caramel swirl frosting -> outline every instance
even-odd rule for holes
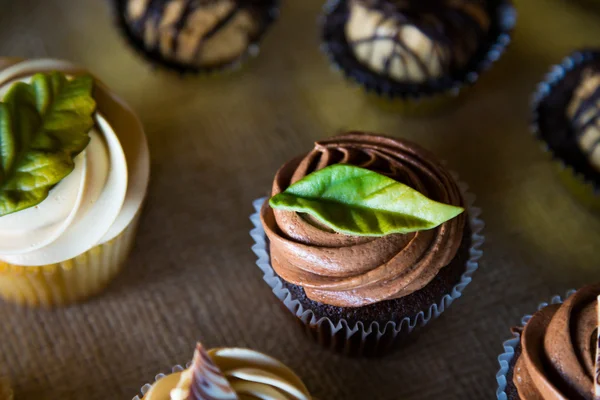
[[[304,214],[272,209],[266,201],[261,211],[261,220],[270,242],[271,262],[274,269],[284,280],[303,287],[308,297],[318,302],[341,307],[356,307],[405,296],[424,287],[454,258],[460,246],[467,217],[464,213],[434,229],[407,234],[393,234],[378,238],[350,236],[334,232]],[[348,133],[315,144],[313,151],[284,164],[276,174],[271,195],[276,195],[310,173],[336,163],[347,163],[383,174],[409,186],[434,200],[447,204],[465,207],[457,184],[446,169],[435,161],[431,154],[409,142],[376,135]]]
[[[579,290],[562,304],[550,305],[537,312],[526,325],[521,335],[521,354],[515,365],[513,381],[522,400],[561,400],[565,399],[576,400],[596,400],[594,387],[597,377],[596,354],[598,341],[597,334],[598,319],[597,310],[597,297],[600,293],[600,283]]]

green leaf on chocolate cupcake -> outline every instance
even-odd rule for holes
[[[336,164],[312,173],[290,186],[283,192],[272,197],[268,202],[272,208],[309,214],[328,227],[339,233],[358,236],[381,236],[394,233],[407,233],[424,230],[432,229],[462,213],[464,209],[460,207],[439,203],[428,198],[410,187],[381,174],[362,168],[345,164]]]
[[[94,123],[92,116],[96,108],[96,104],[92,96],[93,80],[90,76],[76,77],[70,80],[63,73],[53,72],[33,75],[31,83],[17,82],[11,86],[0,104],[0,217],[37,205],[46,199],[50,190],[73,171],[75,157],[84,150],[90,141],[89,132]]]

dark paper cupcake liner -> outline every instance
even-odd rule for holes
[[[114,22],[128,46],[134,49],[136,53],[153,66],[158,69],[164,69],[178,73],[181,75],[195,75],[210,76],[236,72],[241,69],[250,58],[257,57],[260,51],[260,43],[266,33],[270,27],[279,17],[280,11],[281,0],[271,0],[271,6],[265,9],[264,15],[265,19],[262,29],[257,36],[249,45],[245,52],[233,61],[217,65],[203,67],[199,67],[178,62],[166,59],[157,51],[151,51],[146,48],[142,40],[138,39],[130,30],[125,20],[124,8],[126,5],[126,0],[107,0],[111,3]]]
[[[507,387],[512,384],[512,380],[508,376],[512,371],[514,363],[513,359],[520,344],[520,336],[518,333],[514,333],[513,338],[503,342],[504,352],[498,356],[498,360],[500,368],[496,375],[496,379],[498,386],[496,393],[498,400],[508,400]],[[571,290],[563,297],[557,295],[552,298],[549,303],[541,303],[537,309],[538,311],[552,304],[561,304],[570,296],[575,293],[575,290]],[[533,315],[525,315],[521,320],[520,328],[522,328],[528,323],[532,316]]]
[[[511,35],[516,22],[516,11],[511,0],[494,0],[490,1],[491,26],[486,39],[467,66],[461,71],[440,79],[422,84],[412,84],[402,83],[378,74],[360,63],[355,57],[346,40],[344,32],[344,25],[347,19],[347,0],[329,0],[325,6],[321,20],[322,34],[322,50],[328,57],[333,67],[344,75],[348,79],[360,85],[368,92],[389,100],[400,100],[411,103],[441,102],[440,97],[456,98],[462,92],[465,87],[473,85],[482,73],[490,68],[502,55],[511,41]]]
[[[350,325],[346,319],[341,319],[336,323],[325,317],[318,319],[313,311],[304,307],[284,285],[282,279],[276,274],[271,265],[268,247],[268,240],[260,220],[260,210],[266,198],[256,199],[253,204],[255,212],[250,218],[254,226],[250,233],[255,242],[251,250],[258,256],[257,265],[264,273],[263,278],[283,305],[294,317],[310,337],[324,347],[343,354],[356,356],[384,354],[395,343],[399,337],[412,333],[416,328],[424,326],[439,316],[457,299],[461,296],[464,290],[472,280],[472,276],[478,268],[478,260],[483,256],[480,248],[485,239],[481,233],[485,223],[479,218],[481,210],[473,206],[475,199],[473,195],[467,192],[467,186],[459,181],[459,186],[466,201],[472,240],[465,271],[461,276],[459,282],[437,302],[432,304],[412,317],[405,317],[399,321],[390,320],[386,323],[360,321]]]
[[[574,140],[565,147],[571,150],[566,151],[560,148],[565,143],[550,143],[545,136],[546,129],[565,129],[568,135],[571,128],[564,112],[575,87],[575,81],[562,90],[564,94],[563,102],[565,107],[553,107],[552,112],[553,121],[551,127],[547,128],[543,119],[543,111],[545,103],[554,92],[567,79],[581,69],[590,62],[597,62],[600,66],[600,51],[594,50],[583,50],[575,52],[567,57],[559,64],[553,66],[535,90],[532,100],[531,111],[532,115],[531,130],[534,136],[539,142],[543,151],[549,155],[563,182],[573,195],[590,208],[600,212],[600,174],[587,162],[587,158],[583,152],[578,153],[578,147]]]

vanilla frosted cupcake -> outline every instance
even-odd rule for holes
[[[393,99],[400,105],[413,106],[417,104],[438,105],[449,96],[456,96],[463,86],[474,83],[481,72],[488,68],[501,54],[510,40],[510,34],[515,22],[515,13],[510,0],[331,0],[326,9],[323,27],[324,48],[334,65],[343,70],[346,76],[360,84],[369,91],[388,99]]]
[[[181,72],[210,72],[235,67],[249,55],[257,55],[259,46],[259,41],[278,14],[279,0],[161,0],[157,1],[143,0],[114,0],[118,25],[129,43],[147,59],[154,63]]]
[[[77,66],[66,62],[49,60],[2,60],[0,74],[0,141],[2,148],[0,182],[0,297],[21,304],[50,306],[71,303],[99,292],[122,268],[132,245],[149,177],[149,154],[141,123],[130,108],[101,83]]]
[[[143,400],[199,400],[208,399],[239,400],[266,399],[293,400],[308,400],[312,399],[306,387],[297,375],[282,363],[266,355],[252,350],[239,348],[220,348],[207,351],[198,343],[190,368],[184,370],[178,366],[173,368],[173,373],[166,375],[158,375],[156,383],[142,387]],[[134,399],[141,400],[137,395]]]

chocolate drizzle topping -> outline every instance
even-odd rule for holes
[[[591,128],[598,127],[600,122],[600,71],[593,68],[583,71],[580,85],[575,92],[571,105],[567,111],[570,116],[574,129],[574,133],[577,140],[581,141]],[[585,146],[580,146],[582,151],[590,158],[600,145],[600,134],[592,142]]]
[[[133,20],[132,31],[140,37],[143,38],[148,28],[148,22],[152,26],[156,33],[152,42],[147,44],[148,48],[154,51],[158,50],[161,38],[160,31],[160,26],[164,16],[165,8],[170,1],[168,0],[150,0],[147,4],[145,14],[139,19]],[[172,55],[176,54],[179,47],[182,36],[181,34],[187,23],[190,15],[198,9],[215,4],[217,0],[200,1],[202,0],[185,0],[183,9],[173,27],[172,39]],[[204,43],[230,22],[233,17],[244,7],[247,2],[236,0],[234,7],[207,32],[198,41],[194,53],[194,58],[197,57]]]
[[[182,70],[215,69],[235,63],[245,55],[250,47],[256,44],[276,15],[279,0],[116,0],[118,5],[118,18],[123,25],[127,38],[131,40],[136,48],[149,58],[160,62],[171,68]],[[220,33],[219,40],[223,39],[222,48],[217,48],[222,44],[214,37]],[[212,55],[205,60],[206,52],[209,47]]]
[[[239,400],[237,395],[225,376],[216,364],[212,360],[202,345],[198,343],[195,352],[193,362],[191,367],[192,375],[189,395],[187,400]]]
[[[457,95],[463,88],[474,84],[482,73],[490,68],[503,54],[511,41],[511,33],[516,23],[517,14],[511,0],[489,0],[468,2],[482,9],[489,23],[485,34],[479,37],[472,35],[477,44],[475,51],[469,55],[465,65],[451,68],[444,74],[432,79],[418,81],[394,78],[375,69],[357,57],[355,46],[348,42],[361,37],[349,38],[346,31],[351,14],[351,5],[354,0],[327,0],[322,21],[322,48],[330,60],[346,77],[362,86],[369,92],[390,98],[406,100],[425,99],[442,94]],[[400,69],[402,65],[398,59],[394,59],[388,69]],[[421,1],[413,0],[414,3],[440,4],[443,0],[427,0]],[[413,66],[414,70],[418,70],[418,66]],[[380,12],[376,8],[373,12]]]
[[[379,21],[371,28],[372,35],[355,39],[348,39],[348,43],[355,49],[360,45],[371,44],[370,55],[366,58],[373,61],[376,41],[393,41],[390,53],[385,58],[381,74],[392,77],[390,69],[394,60],[399,60],[405,75],[409,68],[409,61],[413,61],[427,80],[439,77],[433,75],[430,66],[431,62],[438,59],[446,73],[463,66],[477,49],[480,39],[484,37],[489,27],[489,20],[480,1],[472,0],[448,1],[415,0],[354,0],[356,5],[361,6],[381,14]],[[403,30],[409,26],[415,27],[432,42],[425,53],[419,54],[404,37]],[[390,35],[389,25],[391,20],[395,26]],[[404,77],[405,80],[411,80],[409,75]],[[388,33],[380,34],[386,28]]]

